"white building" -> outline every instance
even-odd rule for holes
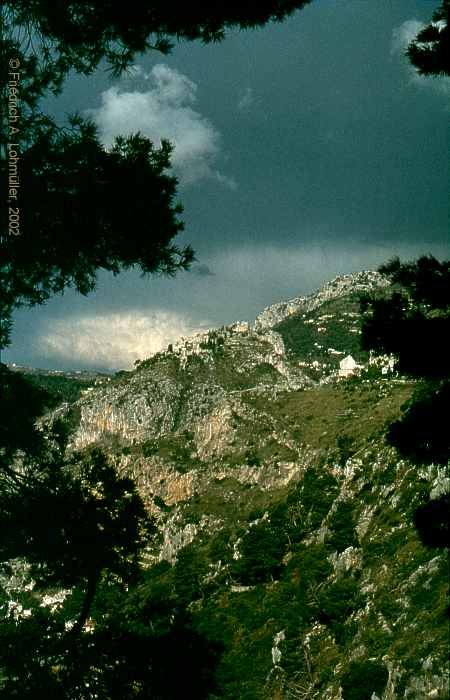
[[[355,371],[361,368],[361,366],[357,364],[353,357],[350,355],[348,355],[340,361],[339,366],[338,376],[344,378],[353,375]]]

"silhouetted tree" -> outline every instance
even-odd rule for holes
[[[151,532],[151,524],[133,482],[127,478],[118,476],[101,451],[94,449],[64,461],[59,445],[51,445],[37,457],[25,459],[23,469],[28,478],[2,493],[0,517],[0,561],[22,558],[30,565],[30,575],[42,587],[70,588],[80,585],[86,593],[73,630],[79,632],[88,616],[97,587],[102,577],[109,575],[124,581],[132,580],[139,571],[139,555]]]
[[[171,620],[166,629],[155,630],[151,619],[144,618],[135,596],[132,609],[128,603],[129,593],[122,592],[116,603],[103,618],[99,617],[91,633],[70,638],[65,632],[63,619],[41,607],[19,622],[9,620],[0,625],[0,668],[8,670],[1,683],[1,697],[18,697],[29,700],[41,697],[62,700],[69,698],[76,700],[177,700],[183,697],[204,699],[219,691],[214,673],[223,647],[195,630],[188,615],[178,615],[171,610]],[[126,615],[120,610],[119,605],[125,606]]]
[[[370,700],[374,693],[381,697],[389,678],[389,672],[385,665],[375,661],[357,660],[359,661],[351,661],[342,679],[342,690],[344,700]]]
[[[48,393],[32,384],[20,373],[8,369],[4,364],[0,363],[0,413],[1,417],[0,424],[0,473],[7,468],[13,473],[13,459],[18,450],[35,453],[41,449],[43,444],[43,434],[36,429],[35,420],[43,413],[44,407],[50,398]]]
[[[402,456],[417,463],[434,463],[447,464],[450,458],[450,441],[448,425],[448,419],[450,403],[450,382],[434,382],[430,381],[421,386],[414,392],[412,397],[403,407],[403,416],[389,425],[387,434],[388,442],[396,448]]]
[[[442,379],[448,376],[449,368],[446,342],[449,327],[450,289],[450,261],[439,262],[432,256],[424,256],[412,263],[401,264],[397,257],[378,270],[389,279],[391,285],[387,290],[377,294],[368,295],[362,298],[361,306],[364,316],[361,339],[363,349],[372,350],[378,353],[392,353],[396,358],[396,369],[401,373],[416,377]]]
[[[450,75],[450,28],[449,24],[450,12],[450,0],[443,0],[439,9],[433,14],[432,21],[419,32],[416,38],[408,47],[407,54],[412,64],[417,68],[419,73],[425,75]]]
[[[184,226],[178,217],[183,207],[175,202],[176,179],[166,173],[172,147],[165,141],[157,150],[149,139],[138,134],[125,138],[117,137],[112,149],[106,149],[100,144],[94,124],[74,116],[70,129],[60,129],[50,120],[43,120],[35,126],[28,147],[21,154],[21,198],[27,205],[21,209],[20,235],[6,235],[1,242],[2,270],[1,274],[3,317],[7,317],[15,306],[41,304],[52,295],[71,285],[85,295],[95,287],[97,269],[102,268],[117,274],[120,270],[138,266],[144,273],[163,273],[172,275],[179,269],[187,268],[194,257],[190,246],[179,249],[172,242]],[[4,207],[1,224],[6,228],[8,211]],[[7,342],[8,328],[4,328],[3,343]]]
[[[450,494],[444,494],[436,498],[430,500],[417,508],[414,514],[414,523],[424,544],[431,547],[446,548],[450,548]]]
[[[439,262],[432,256],[424,256],[413,262],[402,264],[397,257],[381,267],[379,271],[389,279],[391,286],[386,291],[365,296],[360,303],[364,316],[361,336],[364,349],[382,353],[392,353],[396,359],[396,367],[400,372],[425,381],[417,388],[412,397],[402,408],[402,417],[390,425],[387,432],[388,442],[397,448],[402,455],[419,464],[434,462],[446,464],[450,456],[450,433],[448,429],[448,416],[450,412],[450,366],[448,360],[448,339],[450,328],[450,261]],[[415,521],[420,536],[425,545],[439,547],[448,546],[448,514],[443,516],[442,499],[438,501],[431,500],[417,511]]]
[[[199,40],[206,44],[223,39],[227,31],[234,28],[246,29],[262,26],[271,21],[282,21],[296,10],[305,6],[311,0],[266,0],[256,3],[242,3],[235,0],[225,3],[206,3],[196,0],[189,2],[153,0],[149,2],[122,4],[103,0],[95,4],[74,0],[68,2],[40,0],[31,3],[26,0],[7,0],[2,7],[2,33],[4,45],[10,52],[13,47],[25,58],[31,52],[36,60],[25,68],[30,76],[33,68],[38,79],[46,88],[60,89],[64,76],[71,70],[86,74],[91,73],[105,58],[116,75],[132,64],[136,56],[152,48],[167,54],[177,40]]]
[[[104,1],[95,4],[74,0],[68,2],[40,0],[31,3],[27,0],[6,0],[2,5],[0,13],[0,47],[3,55],[17,55],[22,65],[26,99],[30,105],[35,104],[48,88],[58,94],[66,75],[72,70],[85,74],[93,73],[103,59],[107,61],[114,74],[118,75],[132,64],[137,56],[151,49],[167,54],[175,42],[197,40],[207,43],[221,41],[232,28],[246,29],[260,27],[272,21],[280,22],[308,4],[311,0],[266,0],[256,3],[240,3],[235,0],[225,3],[203,3],[199,0],[183,3],[178,0],[167,2],[160,0],[126,5]],[[432,20],[418,35],[408,48],[407,55],[420,73],[435,75],[450,74],[449,52],[449,0],[443,0],[441,6],[433,15]]]

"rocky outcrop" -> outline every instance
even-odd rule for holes
[[[275,326],[288,317],[300,312],[305,313],[313,311],[326,302],[349,294],[369,292],[382,288],[388,284],[381,274],[375,271],[363,271],[353,274],[338,276],[311,295],[296,297],[287,301],[277,303],[265,308],[262,313],[258,315],[253,325],[256,330],[264,330]]]
[[[291,391],[314,385],[315,381],[327,381],[335,372],[332,363],[295,359],[287,352],[281,335],[272,328],[287,316],[320,308],[326,301],[381,287],[384,281],[377,272],[362,272],[336,278],[314,294],[274,305],[263,311],[253,324],[238,322],[229,326],[200,333],[180,340],[166,351],[140,363],[137,369],[109,382],[105,382],[82,396],[77,405],[80,415],[79,425],[74,437],[73,446],[79,449],[96,442],[116,439],[128,444],[136,444],[155,439],[175,431],[192,430],[200,435],[205,446],[220,429],[220,422],[227,412],[227,400],[248,392],[273,395],[282,391]],[[313,345],[310,350],[314,355],[315,349]],[[340,351],[333,351],[340,358]]]
[[[448,690],[445,655],[445,612],[446,556],[422,546],[412,523],[413,510],[423,498],[449,491],[448,471],[434,464],[420,469],[402,459],[383,440],[385,425],[396,417],[415,386],[388,376],[351,383],[335,381],[331,361],[342,356],[342,350],[320,344],[316,337],[343,318],[341,337],[357,334],[358,311],[346,306],[346,299],[385,284],[378,273],[364,272],[337,278],[315,294],[268,307],[252,325],[242,322],[182,339],[168,350],[140,363],[136,370],[94,387],[73,406],[61,407],[60,413],[76,412],[79,421],[72,436],[73,449],[97,443],[108,451],[120,472],[132,476],[159,529],[159,541],[149,544],[148,563],[167,561],[176,569],[181,550],[188,548],[202,574],[198,597],[190,602],[189,610],[200,629],[209,629],[214,639],[222,631],[227,647],[223,663],[224,677],[238,675],[243,697],[344,699],[343,687],[351,669],[367,669],[362,662],[370,662],[383,683],[372,699],[443,698]],[[276,326],[288,317],[315,330],[301,337],[308,355],[304,360],[290,352]],[[245,543],[249,533],[260,531],[254,552],[276,559],[263,575]],[[343,301],[337,312],[329,313],[329,300]],[[305,370],[321,368],[320,381]],[[240,697],[234,687],[226,698]]]

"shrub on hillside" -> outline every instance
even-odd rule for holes
[[[329,519],[328,526],[333,531],[329,539],[329,544],[339,553],[351,546],[356,546],[358,542],[355,530],[355,525],[352,505],[348,502],[338,502],[336,509]]]
[[[450,548],[450,494],[445,494],[435,499],[431,499],[426,503],[418,507],[414,514],[414,523],[423,544],[430,547],[443,548]]]
[[[252,585],[270,580],[279,575],[282,568],[282,559],[287,547],[287,537],[281,532],[273,528],[266,520],[248,530],[239,547],[242,556],[234,566],[234,573],[243,585]]]
[[[370,661],[352,661],[349,666],[341,681],[343,697],[344,700],[370,700],[373,693],[376,693],[380,698],[385,688],[389,677],[388,671],[386,667],[378,663]]]

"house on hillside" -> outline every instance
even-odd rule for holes
[[[375,367],[381,370],[381,374],[385,375],[393,373],[395,368],[395,357],[391,354],[374,355],[371,350],[369,358],[369,366]]]
[[[361,369],[361,365],[357,364],[355,360],[351,355],[348,355],[340,361],[339,366],[338,376],[344,378],[353,375],[357,370]]]

